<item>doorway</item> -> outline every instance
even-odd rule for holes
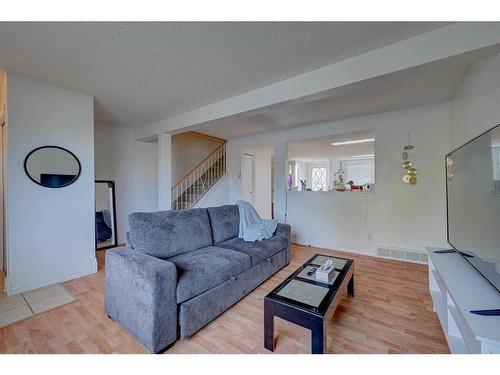
[[[115,189],[115,185],[114,181],[106,180],[95,180],[95,236],[96,250],[107,249],[107,248],[116,247],[118,242],[117,237]]]

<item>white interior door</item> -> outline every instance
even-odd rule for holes
[[[261,218],[268,219],[272,219],[272,156],[268,153],[256,153],[254,160],[255,165],[254,166],[254,207]]]
[[[246,153],[242,155],[241,168],[242,199],[254,205],[254,155],[248,154]]]

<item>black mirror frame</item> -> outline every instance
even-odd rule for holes
[[[38,147],[34,149],[28,153],[24,160],[24,170],[29,179],[38,185],[47,188],[54,189],[66,187],[73,184],[77,181],[81,174],[82,167],[79,159],[74,153],[63,147],[50,145],[46,145],[44,146]],[[78,167],[78,173],[74,179],[68,183],[58,186],[46,186],[35,180],[29,173],[27,169],[27,162],[30,156],[37,151],[46,148],[52,148],[61,150],[65,151],[71,155],[77,161]]]

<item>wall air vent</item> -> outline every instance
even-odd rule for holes
[[[389,247],[377,247],[376,255],[380,257],[410,262],[417,263],[427,264],[428,260],[427,254],[421,251],[413,249],[409,249]]]

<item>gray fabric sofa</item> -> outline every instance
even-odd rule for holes
[[[107,251],[105,262],[105,306],[108,316],[124,327],[150,351],[155,353],[162,352],[177,340],[191,336],[287,264],[290,260],[290,225],[279,224],[273,238],[253,243],[238,239],[239,225],[239,211],[236,205],[209,208],[145,213],[134,213],[129,216],[129,233],[127,237],[127,247]]]

